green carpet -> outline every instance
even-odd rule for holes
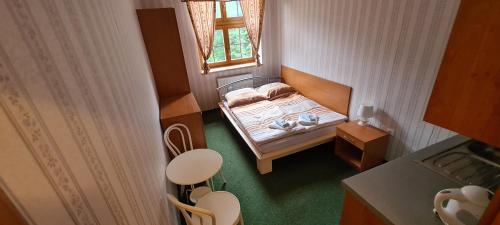
[[[340,181],[357,173],[354,170],[333,154],[333,144],[326,144],[273,161],[273,172],[261,176],[256,169],[256,164],[254,155],[228,121],[220,117],[218,109],[203,113],[206,137],[209,147],[221,153],[224,159],[223,172],[228,182],[223,189],[236,195],[240,201],[243,215],[246,225],[325,225],[338,224],[342,210],[343,196],[343,189]],[[215,179],[215,187],[220,190],[222,186],[221,180],[218,175]]]

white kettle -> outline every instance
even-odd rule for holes
[[[445,189],[437,193],[434,199],[434,212],[437,213],[441,220],[448,225],[458,225],[477,224],[488,205],[493,195],[493,193],[487,189],[478,186],[470,185],[469,186],[465,186],[459,189]],[[448,200],[447,206],[443,206],[444,201]]]

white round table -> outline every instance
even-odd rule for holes
[[[221,155],[217,152],[213,150],[209,149],[195,149],[183,153],[174,158],[167,166],[166,173],[167,178],[172,182],[179,185],[191,185],[207,181],[215,175],[221,168],[223,163],[223,159]]]

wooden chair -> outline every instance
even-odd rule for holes
[[[184,152],[188,151],[193,150],[193,146],[192,139],[189,128],[185,124],[177,123],[170,126],[165,130],[164,135],[164,141],[167,147],[173,156],[176,157]],[[194,185],[191,185],[191,193],[189,196],[190,202],[196,203],[198,199],[206,194],[212,192],[213,187],[208,180],[207,182],[206,182],[208,186],[203,186],[195,188]],[[182,143],[183,151],[177,146],[176,146],[171,139],[171,135],[175,130],[179,133]],[[225,185],[226,180],[221,171],[220,170],[220,175]],[[184,136],[187,135],[187,138]]]
[[[180,210],[188,225],[235,225],[237,224],[244,225],[243,219],[241,213],[239,200],[231,193],[223,191],[218,191],[209,193],[199,199],[195,206],[192,206],[179,202],[177,198],[170,194],[167,194],[167,199],[177,207]]]

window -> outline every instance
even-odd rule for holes
[[[254,62],[254,53],[248,35],[243,18],[243,15],[239,1],[232,1],[222,2],[216,1],[216,20],[213,47],[212,52],[208,60],[210,67],[213,68],[240,64]]]

